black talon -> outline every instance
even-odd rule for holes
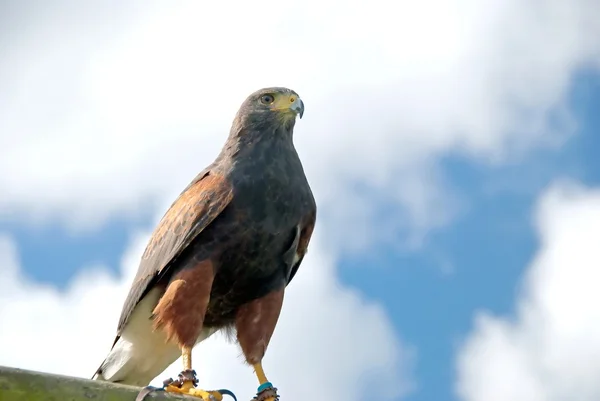
[[[214,390],[220,393],[222,395],[228,395],[233,398],[234,401],[237,401],[237,399],[233,392],[230,391],[226,389],[221,389],[217,390]]]
[[[142,389],[138,394],[135,400],[136,401],[143,401],[146,396],[153,392],[160,391],[164,391],[164,387],[160,388],[152,386],[151,387],[150,385],[143,388]]]
[[[179,388],[182,386],[185,381],[192,381],[195,387],[197,385],[198,381],[195,370],[186,370],[179,373],[177,381],[172,379],[173,378],[169,378],[163,381],[163,387],[161,388],[151,386],[147,386],[142,389],[138,394],[135,401],[143,401],[146,396],[153,392],[158,391],[164,391],[169,386],[175,386]],[[217,390],[213,390],[223,395],[228,395],[233,398],[234,401],[237,401],[235,394],[229,390],[225,389],[221,389]]]

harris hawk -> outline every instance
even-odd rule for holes
[[[272,401],[278,399],[277,391],[267,379],[261,363],[278,321],[286,287],[294,277],[305,255],[316,222],[316,203],[293,142],[293,132],[297,116],[302,117],[305,106],[297,93],[287,88],[273,87],[259,90],[249,95],[238,110],[223,148],[214,161],[194,178],[167,210],[153,233],[141,258],[139,267],[123,306],[113,347],[91,379],[141,386],[145,386],[178,358],[182,356],[183,370],[176,381],[165,380],[164,390],[196,396],[205,401],[221,400],[224,394],[232,394],[226,390],[207,391],[198,388],[191,353],[194,346],[219,330],[233,330],[247,363],[253,367],[259,383],[255,401]]]

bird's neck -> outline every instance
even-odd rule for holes
[[[244,157],[277,149],[284,151],[294,149],[293,140],[293,123],[291,124],[268,125],[264,127],[257,125],[250,126],[238,125],[234,125],[222,151],[224,155],[233,157],[243,155]]]

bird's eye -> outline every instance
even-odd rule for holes
[[[260,99],[262,103],[268,105],[274,102],[274,98],[272,95],[268,94],[267,95],[263,95]]]

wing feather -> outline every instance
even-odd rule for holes
[[[288,285],[292,280],[297,272],[300,266],[307,251],[308,246],[310,242],[315,225],[316,219],[316,206],[311,213],[305,217],[305,221],[306,220],[301,230],[297,248],[296,253],[296,261],[292,267],[288,281]]]
[[[178,197],[167,211],[154,231],[142,256],[140,264],[129,293],[124,303],[117,330],[117,340],[136,305],[160,278],[171,273],[173,262],[193,240],[203,230],[221,213],[230,202],[233,197],[232,185],[223,177],[207,169],[198,175]]]

